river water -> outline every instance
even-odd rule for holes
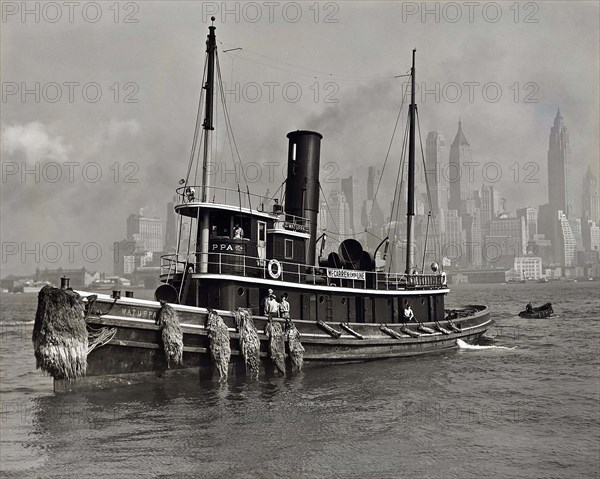
[[[292,377],[254,380],[231,377],[226,384],[198,380],[194,377],[91,393],[54,396],[51,379],[36,371],[31,338],[37,298],[35,294],[2,294],[0,324],[1,441],[0,464],[2,477],[95,477],[320,478],[583,478],[599,477],[600,444],[599,373],[600,313],[598,282],[455,286],[446,305],[489,304],[496,324],[487,334],[496,338],[492,348],[462,349],[427,357],[331,365],[309,365],[304,372]],[[543,320],[524,320],[516,315],[530,299],[537,303],[552,302],[559,317]]]

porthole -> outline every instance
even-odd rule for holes
[[[244,296],[245,292],[243,288],[238,288],[237,293],[239,297]]]
[[[342,304],[346,304],[346,297],[343,297],[341,301]]]
[[[324,301],[324,296],[320,296],[319,299],[319,303],[323,303]]]

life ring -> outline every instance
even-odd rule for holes
[[[268,264],[267,269],[270,276],[274,279],[278,279],[281,275],[282,270],[281,269],[281,265],[279,261],[275,259],[271,259]]]
[[[448,285],[447,284],[447,279],[446,272],[442,272],[441,275],[441,284],[444,286]]]

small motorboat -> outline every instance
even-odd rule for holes
[[[518,315],[523,318],[534,318],[538,319],[546,318],[554,314],[553,308],[551,303],[546,303],[541,306],[537,307],[532,307],[531,302],[525,310],[520,312]]]

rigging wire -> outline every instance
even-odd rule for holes
[[[189,179],[194,160],[196,156],[198,138],[201,125],[202,108],[205,88],[204,87],[206,80],[207,70],[207,66],[208,62],[206,58],[208,54],[205,57],[205,62],[202,81],[202,85],[199,99],[193,138],[192,145],[188,167],[185,180],[185,186],[187,186]]]
[[[432,225],[434,240],[434,258],[437,254],[438,248],[439,246],[440,259],[441,257],[441,241],[438,234],[436,230],[436,225],[435,216],[433,212],[433,207],[431,197],[431,191],[429,186],[428,177],[426,173],[425,176],[426,187],[429,205],[429,212],[432,219]],[[423,171],[427,172],[426,171],[425,166],[425,158],[420,127],[419,114],[417,108],[416,114],[419,136],[421,152],[423,167]],[[424,249],[423,256],[423,264],[424,266],[426,252]],[[436,181],[440,181],[439,180],[436,173]],[[442,260],[442,271],[443,269],[443,258]],[[427,241],[427,234],[426,239]],[[436,167],[437,170],[437,164]]]
[[[321,185],[319,181],[319,188],[321,193],[323,197],[323,201],[325,202],[326,208],[328,212],[330,217],[332,218],[332,222],[336,229],[338,235],[342,236],[337,225],[333,219],[333,216],[330,208]]]
[[[233,131],[230,117],[226,102],[223,88],[219,88],[223,110],[224,119],[226,126],[227,133],[233,158],[234,164],[235,166],[236,157],[240,167],[241,177],[243,178],[246,188],[250,210],[251,208],[251,204],[248,183],[237,144]],[[219,58],[216,54],[217,75],[220,87],[223,84],[222,79]],[[236,182],[239,188],[239,182],[236,174]]]
[[[394,209],[396,214],[393,221],[394,227],[393,238],[395,239],[397,235],[399,223],[399,217],[401,209],[400,206],[402,187],[404,180],[404,172],[405,168],[409,130],[409,122],[407,121],[405,126],[405,130],[401,152],[401,159],[398,170],[396,181],[396,185],[392,207],[392,213],[389,220],[392,220]],[[393,264],[394,254],[390,255],[390,260],[388,268],[388,272],[391,272]],[[390,230],[391,228],[391,221],[390,223]],[[390,236],[388,230],[388,237]]]
[[[316,79],[335,79],[349,81],[359,81],[381,79],[387,79],[399,77],[404,75],[391,77],[388,75],[366,76],[346,75],[338,74],[310,68],[269,57],[259,53],[254,52],[245,48],[243,49],[240,48],[240,53],[236,57],[244,61],[274,69],[279,71]],[[295,68],[296,71],[273,65],[273,63]],[[252,58],[252,56],[259,57],[272,63],[267,63]],[[220,45],[227,46],[227,44],[219,41]],[[297,70],[304,70],[306,73]]]
[[[371,216],[373,209],[381,183],[383,177],[385,172],[385,169],[390,153],[401,116],[403,107],[406,99],[408,88],[408,82],[402,97],[401,105],[397,116],[393,131],[388,148],[381,173],[376,190],[374,196],[370,211],[369,216]]]

